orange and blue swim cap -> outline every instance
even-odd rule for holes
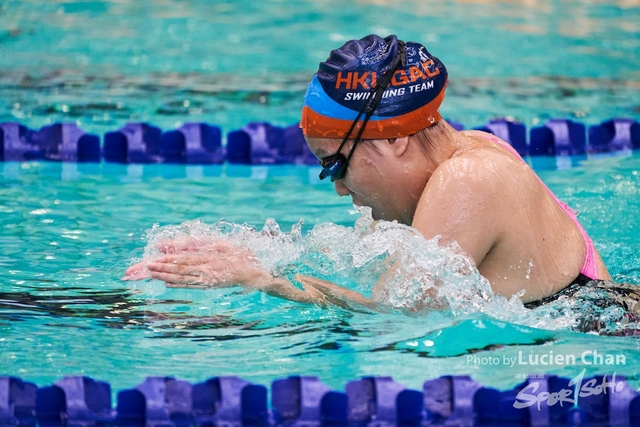
[[[398,39],[394,34],[384,38],[375,35],[370,35],[360,40],[351,40],[338,49],[332,51],[327,61],[321,63],[308,88],[304,100],[301,123],[302,130],[306,136],[320,138],[344,138],[361,108],[370,96],[375,83],[391,68],[398,51]],[[406,65],[395,71],[390,83],[362,135],[363,139],[393,138],[411,135],[433,124],[441,119],[438,109],[443,100],[448,76],[445,66],[439,59],[429,53],[423,45],[413,42],[406,42]],[[360,122],[352,132],[359,130]]]

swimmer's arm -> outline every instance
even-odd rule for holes
[[[234,246],[227,242],[218,242],[194,252],[190,251],[165,255],[144,264],[144,274],[136,270],[143,268],[137,265],[127,270],[126,280],[139,280],[146,277],[164,281],[167,287],[192,288],[206,289],[238,286],[248,289],[256,289],[271,295],[297,302],[325,305],[335,305],[347,308],[353,303],[366,306],[373,306],[373,302],[359,294],[326,281],[305,276],[296,276],[295,280],[302,284],[303,289],[298,288],[286,278],[274,277],[262,268],[249,250]]]
[[[376,308],[376,303],[360,294],[327,281],[303,275],[296,275],[294,279],[302,285],[303,289],[296,287],[286,278],[273,277],[268,273],[263,271],[248,278],[237,285],[244,288],[259,290],[269,295],[296,302],[326,306],[336,306],[348,309],[354,309],[353,305],[369,308]],[[165,282],[167,287],[180,288],[205,288],[220,287],[215,285]],[[163,279],[157,274],[152,274],[156,278]]]
[[[296,275],[295,280],[302,284],[306,291],[318,296],[322,300],[334,305],[340,306],[344,308],[351,308],[351,304],[355,304],[370,309],[379,309],[378,305],[373,299],[368,298],[357,292],[337,285],[331,282],[324,280],[302,275]]]

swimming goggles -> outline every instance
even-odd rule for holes
[[[403,41],[398,41],[398,53],[394,59],[391,67],[371,90],[370,95],[366,100],[341,143],[336,153],[321,160],[320,164],[323,168],[318,177],[322,180],[330,176],[332,182],[343,179],[346,173],[346,169],[358,143],[360,142],[362,134],[370,118],[375,111],[381,99],[395,72],[400,66],[404,67],[406,64],[406,45]],[[342,154],[341,151],[360,119],[363,113],[365,114],[362,124],[354,140],[353,145],[347,157]]]

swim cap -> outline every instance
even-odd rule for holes
[[[327,61],[321,63],[308,88],[304,99],[301,123],[303,133],[309,137],[332,138],[344,138],[363,105],[371,95],[372,89],[376,83],[392,66],[399,48],[398,39],[394,34],[383,39],[376,35],[370,35],[360,40],[351,40],[338,49],[332,51]],[[443,100],[448,75],[445,67],[439,59],[432,55],[420,43],[406,42],[406,65],[399,68],[394,74],[361,137],[367,139],[402,137],[413,134],[433,124],[441,119],[438,109]],[[354,128],[354,133],[360,128],[361,122]]]

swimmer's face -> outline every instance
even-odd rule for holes
[[[385,147],[389,145],[387,140],[363,140],[358,144],[350,161],[345,176],[341,179],[335,180],[334,184],[337,194],[341,196],[351,196],[354,205],[371,207],[373,219],[394,220],[405,222],[400,213],[408,210],[402,206],[398,206],[398,201],[395,195],[398,191],[393,189],[393,172],[389,170],[391,160]],[[340,146],[341,141],[336,139],[316,138],[306,137],[307,144],[315,156],[321,161],[335,154]],[[349,140],[341,151],[346,157],[351,150],[353,141]]]

